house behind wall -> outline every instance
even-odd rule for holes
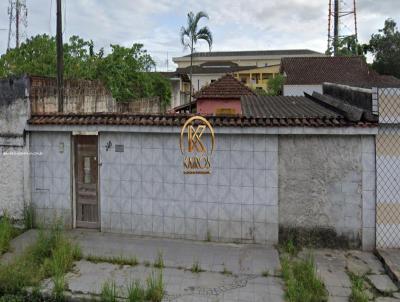
[[[29,133],[25,132],[27,120],[31,114],[36,114],[57,112],[56,79],[47,77],[26,76],[18,78],[0,79],[0,188],[1,196],[0,210],[5,210],[14,218],[21,219],[24,206],[30,202],[30,184],[29,165],[33,162],[40,162],[43,155],[37,154],[29,154]],[[64,108],[66,112],[75,113],[118,112],[157,113],[161,112],[159,98],[146,98],[127,103],[119,102],[112,98],[111,94],[99,81],[66,80],[65,85],[65,93]]]
[[[375,191],[374,140],[376,124],[363,121],[351,122],[343,115],[326,108],[305,97],[296,99],[289,116],[286,106],[276,106],[283,102],[293,103],[291,99],[278,97],[267,100],[259,97],[258,102],[244,108],[242,116],[228,117],[207,117],[214,126],[216,133],[216,151],[212,158],[212,175],[184,175],[182,169],[182,157],[179,147],[180,126],[187,119],[185,115],[72,114],[59,115],[45,114],[34,114],[27,124],[15,129],[25,129],[31,136],[26,144],[31,152],[41,152],[41,156],[26,157],[30,185],[24,186],[32,200],[38,221],[49,225],[60,215],[67,227],[75,227],[76,213],[74,174],[75,153],[73,139],[77,135],[98,134],[98,196],[100,230],[121,233],[204,240],[209,234],[214,241],[270,243],[279,242],[279,229],[330,230],[336,238],[344,239],[350,246],[373,248],[375,231],[374,212]],[[262,108],[271,110],[270,118],[260,117],[253,112],[264,115]],[[17,121],[20,115],[8,115]],[[27,201],[18,199],[22,206]],[[274,103],[272,107],[260,106]],[[28,87],[27,81],[21,86]]]
[[[368,199],[366,193],[374,193],[374,171],[370,176],[371,162],[374,157],[374,129],[365,128],[299,129],[222,127],[216,127],[216,151],[212,159],[212,175],[184,175],[179,144],[180,121],[175,120],[171,126],[166,122],[164,126],[121,126],[102,125],[100,116],[95,122],[102,126],[79,125],[79,119],[72,118],[69,125],[62,125],[62,116],[52,121],[53,125],[46,124],[46,118],[38,116],[31,119],[30,132],[38,134],[66,139],[64,146],[70,145],[72,131],[99,132],[99,196],[101,231],[165,237],[204,240],[209,233],[212,240],[234,242],[278,243],[279,228],[305,228],[331,231],[334,235],[333,240],[339,238],[345,241],[346,246],[374,248],[374,232],[370,233],[368,228],[374,229],[370,217],[362,214]],[[49,211],[68,214],[70,208]],[[154,120],[147,118],[145,124],[153,124]],[[74,198],[65,194],[64,201]],[[304,178],[304,174],[311,177],[311,181]],[[59,152],[57,147],[48,150]],[[155,118],[159,124],[163,118]]]

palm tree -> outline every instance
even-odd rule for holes
[[[213,38],[210,30],[207,26],[201,27],[203,28],[198,29],[198,25],[199,21],[203,18],[209,19],[207,13],[201,11],[196,14],[196,16],[193,12],[189,12],[187,16],[188,17],[187,22],[187,27],[181,26],[181,42],[184,47],[190,49],[190,97],[189,102],[191,102],[192,96],[192,71],[193,57],[194,47],[198,40],[204,40],[208,43],[210,51],[213,42]]]

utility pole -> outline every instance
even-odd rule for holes
[[[58,112],[61,113],[63,112],[64,86],[63,79],[63,73],[64,69],[63,62],[63,50],[62,27],[62,13],[61,0],[57,0],[57,30],[56,38],[57,48],[57,81],[58,103]]]

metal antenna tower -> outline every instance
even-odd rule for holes
[[[336,0],[329,0],[328,15],[328,52],[333,48],[333,53],[336,57],[338,50],[338,45],[341,39],[351,36],[355,37],[356,42],[358,37],[357,20],[357,13],[356,0]],[[347,2],[351,2],[350,6]]]
[[[15,37],[15,47],[18,48],[22,39],[26,38],[27,18],[28,12],[26,4],[26,0],[9,0],[8,14],[9,16],[9,27],[7,49],[11,49],[11,42]]]

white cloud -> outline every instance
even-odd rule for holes
[[[160,0],[156,1],[142,0],[63,0],[66,7],[65,38],[75,34],[87,39],[93,39],[97,48],[106,47],[113,42],[128,45],[137,42],[143,43],[159,63],[164,65],[168,51],[169,57],[184,54],[179,39],[179,30],[181,25],[186,25],[186,12],[203,10],[209,13],[211,19],[202,23],[208,25],[214,33],[214,50],[257,49],[294,48],[306,48],[322,51],[326,49],[328,0],[271,0],[267,1],[251,0]],[[400,0],[358,0],[359,37],[362,42],[367,42],[371,34],[382,28],[385,19],[389,17],[397,17],[400,10]],[[55,34],[55,0],[27,0],[29,12],[27,32],[29,36],[41,33]],[[0,28],[8,28],[7,1],[3,0],[0,4]],[[5,51],[7,40],[7,31],[0,31],[0,53]],[[197,46],[197,50],[207,50],[207,45],[204,43]],[[345,0],[351,4],[353,0]]]

